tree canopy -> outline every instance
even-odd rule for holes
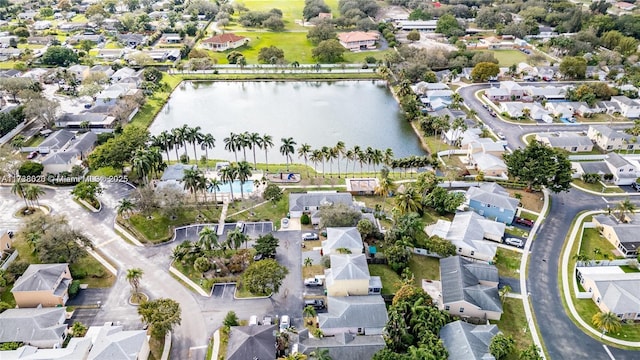
[[[498,75],[500,70],[498,64],[490,62],[481,62],[476,64],[472,70],[471,76],[474,81],[478,81],[483,82],[489,80],[489,79]]]
[[[176,325],[180,325],[181,321],[181,309],[179,303],[174,300],[166,298],[161,298],[154,300],[143,302],[138,308],[138,314],[142,317],[142,321],[150,326],[152,335],[157,338],[164,336],[166,332],[171,330]]]
[[[253,247],[256,251],[256,253],[261,254],[265,257],[274,257],[279,244],[279,240],[271,233],[267,233],[269,234],[261,235],[257,240]]]
[[[563,191],[568,191],[572,180],[571,175],[572,173],[571,164],[567,156],[562,150],[556,149],[543,145],[536,141],[532,141],[525,149],[517,149],[510,154],[504,154],[504,158],[508,169],[509,176],[527,184],[527,189],[531,190],[535,187],[544,186],[556,193]]]
[[[74,50],[65,47],[59,46],[50,46],[41,57],[42,64],[49,65],[67,67],[70,65],[78,62],[78,56]]]
[[[333,63],[338,62],[343,60],[343,54],[346,50],[339,42],[337,39],[328,39],[320,42],[317,47],[312,50],[313,58],[322,63]]]
[[[242,277],[242,284],[252,293],[256,295],[268,295],[271,293],[277,293],[279,290],[283,280],[289,272],[287,268],[279,264],[276,260],[271,259],[268,259],[255,262],[246,269]]]

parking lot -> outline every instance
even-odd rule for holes
[[[215,299],[234,300],[234,295],[236,288],[236,284],[217,284],[213,286],[211,293],[211,299]]]
[[[243,233],[252,238],[256,238],[262,235],[269,233],[273,231],[273,222],[244,222],[244,228]],[[238,223],[225,223],[224,226],[223,232],[221,236],[226,236],[227,233],[236,229]]]
[[[80,322],[88,326],[97,325],[95,319],[101,309],[98,308],[98,304],[102,304],[108,295],[110,289],[96,288],[90,288],[88,289],[80,290],[78,294],[73,298],[68,300],[66,304],[68,306],[72,306],[76,307],[72,316],[68,323],[73,325],[73,322]]]
[[[217,225],[212,225],[203,224],[201,225],[196,225],[180,228],[175,230],[175,240],[179,242],[187,240],[197,241],[199,237],[199,233],[206,227],[212,227],[214,232],[217,231]]]

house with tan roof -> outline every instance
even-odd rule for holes
[[[247,44],[249,42],[249,38],[241,36],[236,35],[232,33],[226,33],[224,34],[216,35],[202,41],[201,44],[205,49],[207,49],[219,52],[237,48]]]
[[[369,50],[375,49],[376,45],[380,35],[376,32],[371,32],[354,31],[350,32],[343,32],[338,34],[338,39],[341,45],[350,51]]]
[[[19,308],[33,308],[39,306],[47,307],[64,306],[68,298],[68,288],[72,280],[71,274],[67,263],[60,263],[58,264],[31,264],[23,274],[16,281],[11,291]]]

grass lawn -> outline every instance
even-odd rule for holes
[[[255,222],[260,221],[273,221],[275,225],[279,226],[279,220],[285,217],[288,211],[288,193],[284,193],[282,199],[274,205],[272,202],[263,203],[263,199],[249,199],[230,204],[225,221],[229,223],[239,221]],[[264,204],[251,208],[251,207],[262,203]]]
[[[94,258],[88,254],[75,263],[69,265],[72,275],[82,273],[87,275],[83,278],[74,277],[74,279],[79,280],[83,283],[87,284],[91,287],[111,287],[115,281],[115,277]],[[23,260],[31,264],[40,264],[41,262],[36,255],[32,253],[31,247],[25,242],[20,240],[15,240],[13,246],[19,253],[18,259]]]
[[[105,44],[104,49],[120,49],[124,47],[119,43],[114,41],[110,41]]]
[[[75,16],[71,19],[71,22],[87,22],[88,20],[85,15],[81,14],[79,14]]]
[[[196,272],[193,268],[193,264],[188,263],[184,264],[176,260],[173,264],[174,267],[184,275],[188,277],[192,282],[199,286],[207,292],[211,291],[213,283],[204,280],[202,273]]]
[[[521,299],[507,298],[503,304],[503,312],[500,321],[491,321],[491,323],[497,324],[499,329],[507,336],[512,336],[516,343],[516,351],[505,359],[514,360],[518,358],[517,354],[520,350],[525,348],[532,344],[533,342],[527,327],[527,322],[524,313],[524,307]]]
[[[517,193],[521,197],[520,202],[522,207],[529,210],[540,213],[544,204],[543,197],[543,192],[528,192],[523,190],[511,189],[506,189],[509,194],[513,197],[515,197]]]
[[[521,214],[520,212],[519,217],[530,220],[535,221],[533,222],[537,221],[538,217],[538,216],[530,212],[526,211],[521,211]]]
[[[164,349],[164,337],[159,338],[152,335],[149,339],[149,347],[150,351],[149,358],[150,360],[153,359],[158,360],[162,358],[162,353]]]
[[[283,50],[285,58],[288,62],[297,61],[303,64],[311,64],[315,63],[312,57],[312,50],[314,46],[307,40],[305,32],[235,32],[236,35],[243,36],[250,38],[249,44],[235,50],[242,52],[249,64],[257,64],[260,49],[264,47],[275,46]],[[225,58],[219,63],[227,63],[226,58],[227,52],[223,52]]]
[[[526,238],[529,234],[529,232],[520,228],[513,226],[507,226],[505,232],[507,234],[513,236]]]
[[[518,50],[483,50],[483,52],[488,52],[493,53],[495,58],[499,61],[499,65],[503,67],[508,67],[514,64],[517,64],[521,62],[526,62],[527,58],[527,55]]]
[[[638,268],[626,265],[622,266],[619,267],[626,273],[633,273],[640,272],[640,271]]]
[[[422,285],[422,279],[436,280],[440,280],[439,267],[439,259],[431,257],[412,254],[409,263],[409,268],[413,273],[415,277],[416,286],[421,287]]]
[[[114,176],[119,176],[123,173],[120,169],[116,169],[112,167],[103,167],[91,171],[88,175],[95,176],[101,176],[105,177]]]
[[[594,228],[595,229],[584,229],[580,251],[591,259],[598,260],[602,260],[606,258],[606,255],[614,256],[613,252],[615,248],[612,244],[599,234],[598,230]]]
[[[169,240],[173,235],[173,227],[192,224],[197,222],[204,223],[218,223],[220,216],[221,208],[217,208],[210,206],[186,207],[177,211],[175,220],[173,220],[157,211],[153,212],[150,219],[141,214],[134,214],[129,219],[120,222],[129,230],[133,232],[140,240],[155,243],[160,243]],[[200,219],[196,218],[200,215]]]
[[[577,312],[583,320],[589,324],[592,324],[592,318],[594,314],[600,312],[600,310],[592,299],[576,299],[574,302]],[[640,326],[626,324],[622,321],[622,327],[620,331],[615,333],[607,333],[606,335],[619,339],[631,341],[640,341]]]
[[[177,87],[181,80],[181,78],[173,75],[169,75],[165,73],[162,81],[168,84],[168,89],[165,91],[159,91],[148,97],[146,103],[141,107],[139,111],[134,117],[130,124],[136,126],[140,126],[147,129],[166,102],[174,88]]]
[[[591,183],[587,183],[579,179],[574,179],[573,181],[575,185],[585,189],[597,192],[602,193],[604,188],[604,193],[623,193],[623,190],[616,186],[603,186],[601,182]]]
[[[394,271],[387,265],[383,264],[370,264],[369,266],[370,276],[380,276],[383,288],[382,289],[382,294],[387,294],[391,295],[395,293],[400,287],[402,281],[399,275]]]
[[[366,57],[372,56],[379,60],[384,59],[385,55],[394,50],[389,49],[380,51],[375,50],[371,51],[347,52],[344,53],[343,57],[346,63],[364,63]]]
[[[496,254],[496,266],[498,269],[500,275],[505,277],[518,278],[519,274],[518,269],[519,271],[521,260],[521,254],[518,252],[501,248],[498,248]]]
[[[426,143],[428,147],[430,153],[437,153],[437,152],[445,150],[456,149],[456,147],[447,144],[442,141],[434,136],[423,136],[423,139]]]
[[[39,145],[43,142],[45,138],[43,136],[37,135],[33,135],[24,145],[24,147],[35,147]]]
[[[317,275],[324,275],[324,266],[319,264],[313,264],[315,265],[307,266],[303,266],[302,269],[302,273],[303,279],[315,277]]]

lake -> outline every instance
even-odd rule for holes
[[[383,81],[370,80],[366,81],[310,81],[290,82],[260,81],[242,82],[183,82],[174,92],[149,129],[152,135],[186,124],[191,127],[200,126],[203,133],[211,133],[216,139],[215,148],[209,151],[209,158],[234,160],[233,153],[224,150],[224,139],[231,133],[253,132],[272,135],[274,146],[269,152],[269,163],[285,163],[285,158],[279,152],[282,137],[291,137],[297,142],[296,151],[300,144],[309,143],[314,150],[326,146],[333,147],[339,140],[343,141],[348,149],[356,145],[364,149],[369,146],[382,150],[392,148],[396,158],[412,155],[424,155],[425,151],[420,146],[419,140],[407,122],[401,120],[399,106]],[[264,162],[264,151],[257,149],[257,162]],[[251,150],[247,149],[247,161],[253,162],[253,155]],[[294,162],[304,162],[294,154]],[[192,146],[188,145],[189,154],[193,153]],[[198,157],[205,154],[198,148]],[[240,150],[239,159],[243,156]]]

